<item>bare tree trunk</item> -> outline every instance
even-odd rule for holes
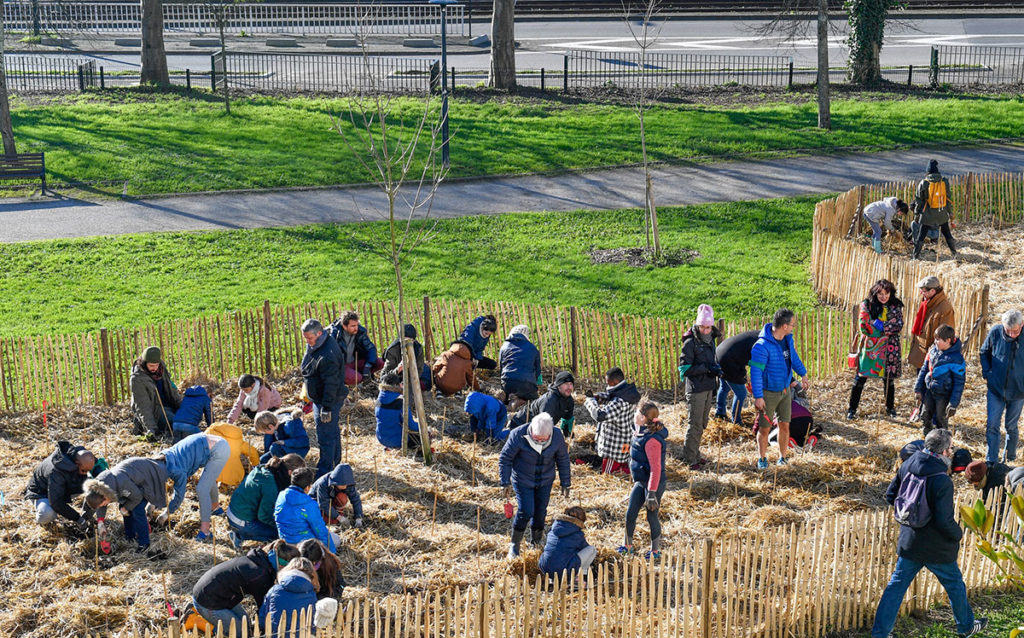
[[[142,17],[141,83],[150,83],[160,85],[169,85],[169,76],[163,34],[162,0],[140,0]]]
[[[17,154],[10,111],[9,97],[4,57],[3,39],[6,33],[5,26],[3,20],[4,2],[0,0],[0,134],[5,155],[12,155]]]
[[[818,115],[818,127],[827,130],[831,130],[830,107],[829,53],[828,46],[828,0],[818,0],[817,43],[818,52],[817,87]]]
[[[230,102],[228,76],[227,72],[228,68],[226,54],[225,29],[225,24],[227,17],[226,12],[227,10],[222,3],[219,8],[218,18],[222,59],[224,62],[224,73],[223,71],[224,87],[223,95],[226,114],[230,115]]]
[[[491,42],[490,71],[488,82],[489,87],[503,89],[513,89],[516,85],[514,14],[514,0],[494,0],[493,7]]]

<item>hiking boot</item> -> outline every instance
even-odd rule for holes
[[[234,530],[229,532],[229,537],[232,543],[236,550],[241,550],[243,546],[243,541]]]
[[[694,463],[689,465],[689,468],[694,471],[700,471],[704,469],[708,464],[709,460],[705,458],[700,458]]]
[[[969,632],[957,634],[961,638],[965,638],[971,636],[979,635],[987,626],[989,622],[987,618],[976,618],[973,626]]]
[[[531,529],[531,544],[535,547],[542,547],[544,543],[545,536],[543,528],[539,529]]]
[[[898,418],[898,414],[895,410],[891,408],[886,410],[886,415],[890,418]]]
[[[763,457],[758,459],[756,466],[758,470],[767,470],[769,467],[768,459],[765,457]]]
[[[728,416],[727,413],[723,412],[716,412],[713,417],[717,419],[728,420]]]
[[[520,556],[520,544],[525,534],[525,530],[517,530],[513,529],[509,550],[507,557],[510,559]]]

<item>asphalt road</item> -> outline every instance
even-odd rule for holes
[[[382,219],[387,209],[381,192],[371,187],[179,196],[126,201],[97,201],[44,197],[0,202],[0,241],[11,242],[159,231],[215,230],[263,227],[281,227],[330,222],[356,222]],[[922,150],[783,159],[658,167],[654,172],[654,187],[659,206],[771,198],[844,190],[860,184],[923,176],[929,158],[936,158],[945,174],[1021,171],[1024,164],[1024,145],[996,145],[938,151]],[[558,211],[636,207],[642,206],[643,180],[639,167],[557,175],[453,181],[440,185],[432,209],[434,216],[449,217],[527,211]]]

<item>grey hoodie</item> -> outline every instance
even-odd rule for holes
[[[135,457],[124,460],[112,468],[101,473],[96,480],[100,485],[94,487],[112,501],[118,502],[120,507],[130,511],[136,507],[144,500],[161,509],[167,506],[166,486],[167,476],[166,463],[148,458]],[[106,507],[97,509],[97,515],[102,519],[106,514]],[[90,485],[86,484],[86,490],[89,491]]]

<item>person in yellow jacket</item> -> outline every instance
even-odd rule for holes
[[[223,423],[215,423],[206,429],[206,434],[215,435],[225,439],[230,445],[231,455],[218,478],[219,483],[235,487],[239,485],[245,478],[246,472],[241,459],[243,455],[248,457],[251,467],[258,466],[260,454],[257,449],[245,441],[242,429],[234,425]]]

